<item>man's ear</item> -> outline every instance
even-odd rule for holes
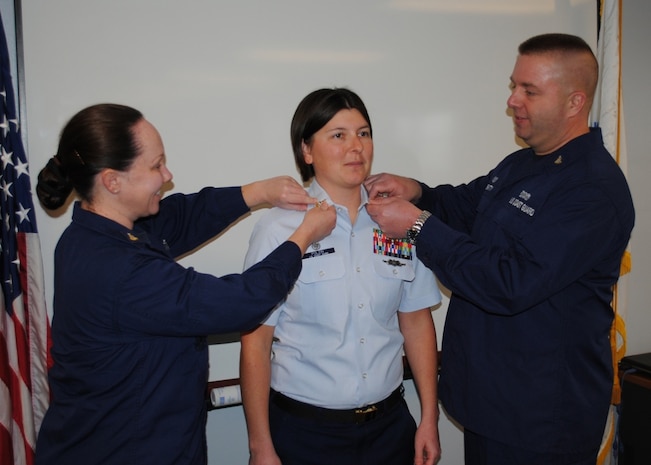
[[[115,170],[111,169],[105,169],[100,172],[99,176],[102,184],[106,190],[113,194],[119,193],[121,188],[121,177],[119,172]]]
[[[580,113],[583,109],[586,103],[586,93],[579,91],[575,91],[569,96],[568,103],[568,110],[573,117]]]

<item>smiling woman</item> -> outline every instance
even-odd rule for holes
[[[104,201],[95,202],[92,199],[87,208],[94,211],[93,203],[106,204],[107,209],[103,215],[132,230],[135,220],[158,213],[163,187],[172,180],[172,174],[167,167],[163,145],[160,135],[153,125],[144,119],[142,119],[132,126],[133,138],[137,145],[139,153],[127,171],[105,170],[100,173],[101,188],[97,189],[94,197],[106,195]],[[110,204],[117,203],[115,207]]]
[[[159,133],[138,110],[121,105],[98,104],[78,112],[63,129],[57,153],[40,173],[37,193],[46,208],[57,208],[65,203],[73,188],[82,201],[75,203],[72,222],[60,238],[55,251],[55,304],[52,329],[54,367],[49,372],[52,400],[39,433],[36,454],[37,464],[110,463],[198,464],[206,461],[205,433],[206,411],[204,395],[208,378],[207,335],[251,328],[287,293],[301,270],[301,257],[309,245],[327,235],[335,225],[335,210],[324,205],[300,213],[302,220],[283,243],[246,272],[223,279],[184,268],[174,258],[209,240],[253,207],[265,203],[304,210],[314,202],[297,182],[287,176],[260,181],[237,188],[206,188],[192,195],[174,194],[161,201],[161,189],[172,179]]]

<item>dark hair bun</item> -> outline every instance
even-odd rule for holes
[[[40,172],[38,176],[38,181],[36,191],[38,197],[42,204],[46,209],[53,210],[62,206],[66,201],[73,189],[72,185],[60,164],[59,160],[55,156],[50,159],[45,167]]]

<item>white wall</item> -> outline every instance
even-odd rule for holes
[[[17,60],[15,59],[16,43],[15,6],[13,0],[0,0],[0,12],[2,16],[3,27],[6,39],[10,59],[12,82],[13,87],[14,85],[14,92],[16,92],[18,86],[17,79]]]
[[[235,185],[278,174],[295,174],[288,136],[290,117],[302,96],[322,86],[350,86],[366,101],[375,130],[375,171],[393,171],[432,183],[466,181],[490,169],[506,154],[516,149],[510,119],[505,115],[508,81],[519,42],[541,32],[571,32],[596,45],[595,0],[334,0],[322,3],[299,0],[216,1],[98,0],[22,1],[27,103],[28,150],[32,179],[55,151],[61,126],[80,108],[103,101],[123,102],[142,110],[163,136],[176,191],[191,192],[205,185]],[[633,241],[634,269],[627,283],[630,307],[629,347],[637,352],[651,350],[651,317],[644,306],[651,259],[642,242],[649,229],[649,213],[638,199],[648,198],[648,184],[641,178],[650,166],[644,153],[649,115],[648,76],[649,6],[645,0],[628,0],[624,38],[631,50],[625,65],[625,85],[637,90],[625,94],[627,109],[641,117],[628,118],[630,178],[639,213]],[[210,464],[243,464],[247,461],[246,432],[240,406],[210,412],[208,429]],[[219,275],[240,270],[250,231],[255,221],[255,213],[182,263]],[[53,250],[59,235],[69,222],[70,209],[52,216],[37,208],[50,302],[52,295]],[[440,423],[444,465],[462,464],[462,433],[444,416]],[[211,358],[211,379],[237,377],[237,344],[214,349]],[[407,384],[407,397],[415,415],[419,411],[412,383]],[[433,312],[440,335],[446,308]]]

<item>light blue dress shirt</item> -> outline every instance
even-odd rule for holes
[[[396,243],[386,243],[364,208],[369,197],[362,186],[362,200],[355,224],[351,224],[347,209],[337,204],[337,225],[329,236],[309,247],[303,258],[303,267],[298,280],[285,301],[280,304],[263,324],[275,326],[272,349],[271,388],[294,399],[314,405],[337,409],[353,408],[382,400],[401,384],[403,377],[402,357],[404,340],[399,328],[397,312],[410,312],[437,305],[442,299],[433,273],[418,260],[413,247],[408,253],[404,240],[396,254],[391,252]],[[253,265],[289,237],[303,219],[303,212],[274,208],[265,213],[254,228],[245,261],[245,267]],[[333,203],[327,194],[314,180],[308,190],[311,196]]]

